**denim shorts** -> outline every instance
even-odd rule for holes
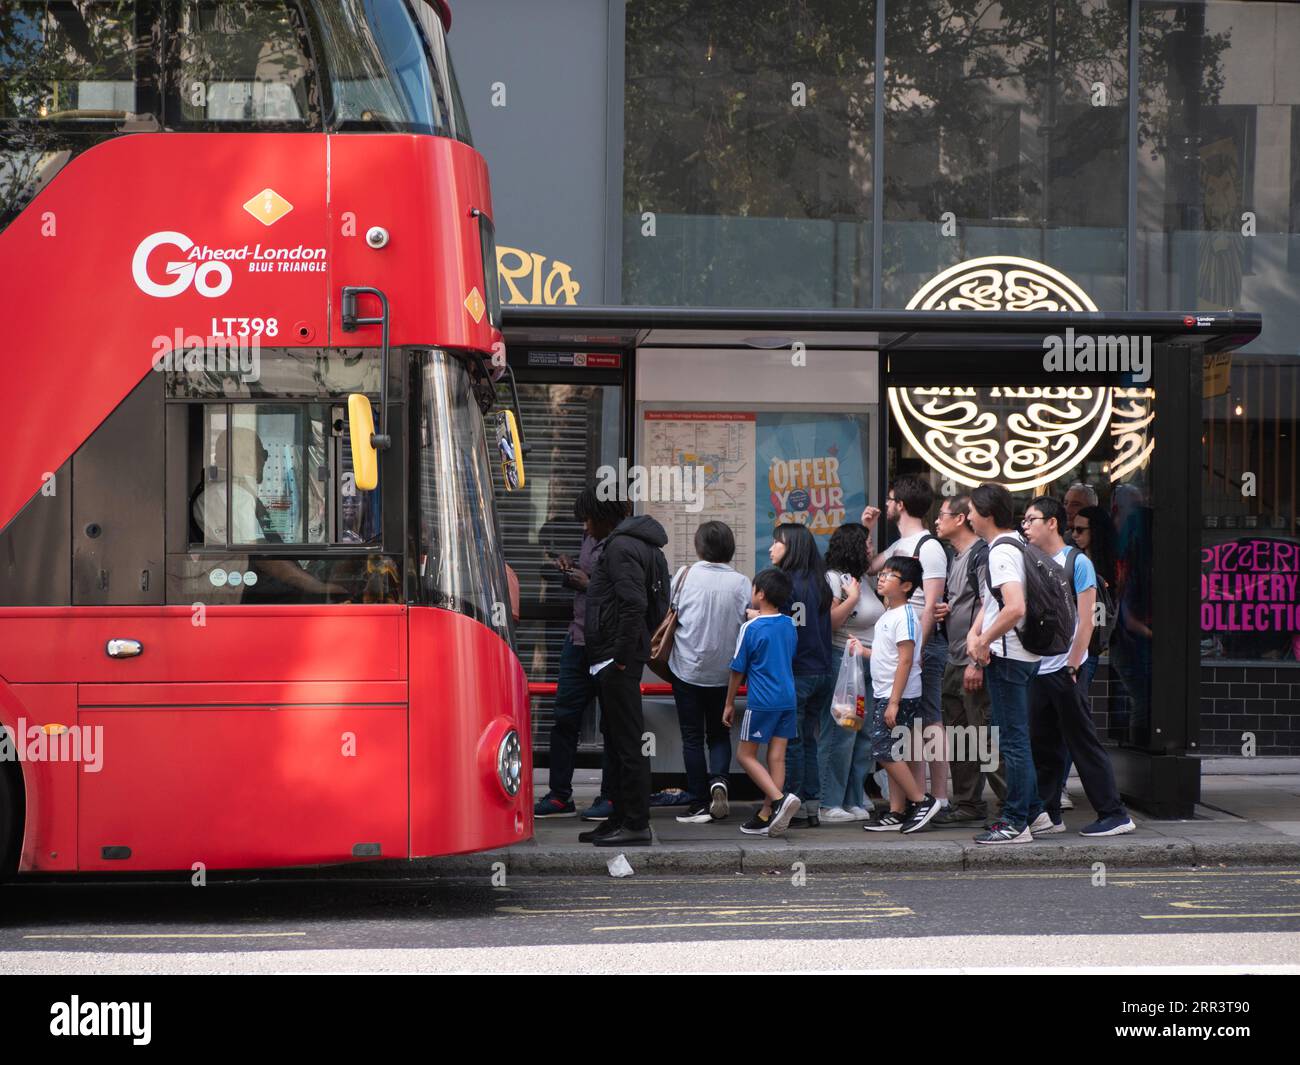
[[[877,762],[888,763],[897,761],[892,751],[897,741],[892,730],[902,727],[911,730],[914,722],[922,720],[922,698],[901,699],[895,724],[892,728],[884,723],[889,701],[888,697],[878,697],[874,699],[870,724],[872,753]]]
[[[948,641],[936,633],[932,640],[924,642],[922,649],[922,715],[923,725],[928,726],[942,723],[942,709],[941,698],[944,673],[948,659]]]

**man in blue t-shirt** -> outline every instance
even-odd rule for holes
[[[790,576],[772,567],[754,577],[751,605],[759,614],[741,626],[731,670],[722,723],[730,727],[735,721],[735,698],[741,682],[748,683],[747,708],[743,717],[737,760],[764,795],[763,806],[741,829],[744,834],[780,836],[801,804],[795,793],[784,791],[786,750],[789,740],[796,736],[796,698],[793,669],[797,635],[793,619],[783,612],[793,592]],[[767,745],[767,765],[758,758],[759,745]]]
[[[1098,820],[1080,830],[1085,836],[1109,836],[1131,832],[1136,828],[1120,799],[1111,763],[1097,736],[1086,692],[1081,685],[1081,666],[1086,658],[1093,629],[1097,584],[1095,570],[1089,558],[1077,547],[1067,547],[1061,532],[1067,515],[1062,502],[1044,495],[1033,500],[1026,509],[1023,526],[1026,539],[1069,571],[1077,605],[1076,629],[1067,653],[1042,658],[1037,673],[1030,682],[1029,705],[1031,752],[1037,772],[1039,796],[1046,808],[1029,827],[1034,836],[1064,832],[1060,801],[1065,781],[1065,752],[1067,747]]]

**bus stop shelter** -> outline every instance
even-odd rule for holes
[[[874,465],[866,495],[879,506],[897,469],[899,430],[927,456],[951,444],[942,425],[902,426],[910,402],[956,389],[967,395],[1060,396],[1062,389],[1115,397],[1141,395],[1142,430],[1150,439],[1143,460],[1144,487],[1123,496],[1141,516],[1140,570],[1126,574],[1136,587],[1143,583],[1142,638],[1134,637],[1125,684],[1135,692],[1127,727],[1103,731],[1125,800],[1152,816],[1189,818],[1199,797],[1200,505],[1203,478],[1201,408],[1206,370],[1259,335],[1260,315],[1235,313],[1128,313],[1053,311],[795,310],[627,307],[509,306],[503,312],[509,362],[519,375],[576,372],[592,355],[615,360],[624,384],[623,441],[638,441],[638,395],[659,359],[674,369],[655,385],[660,398],[680,384],[680,400],[687,405],[719,365],[740,385],[749,359],[771,363],[774,353],[789,352],[792,363],[816,375],[818,352],[834,352],[840,366],[858,361],[862,371],[854,378],[876,403]],[[930,463],[944,491],[965,491],[977,481],[968,470]],[[1034,486],[1054,490],[1078,468],[1066,467]],[[553,690],[554,677],[529,676],[539,696]],[[1018,510],[1035,492],[1024,483],[1016,485]],[[647,673],[645,694],[660,695],[667,690]],[[845,377],[826,377],[842,401]],[[655,772],[672,772],[670,760],[660,759]],[[625,449],[629,462],[637,461],[630,442]],[[893,531],[880,529],[884,547]]]

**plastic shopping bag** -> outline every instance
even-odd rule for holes
[[[831,709],[834,720],[841,727],[855,731],[861,730],[865,721],[866,703],[862,669],[859,657],[853,654],[846,645],[833,697]]]

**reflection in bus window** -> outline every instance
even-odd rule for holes
[[[240,0],[190,0],[181,5],[178,28],[171,38],[174,51],[173,97],[179,105],[179,119],[188,122],[245,122],[304,123],[312,111],[310,69],[302,31],[294,11],[287,3]]]
[[[210,406],[204,408],[203,487],[193,506],[194,522],[202,529],[204,546],[222,546],[226,544],[323,543],[327,541],[327,494],[329,482],[324,408],[319,405],[239,404],[229,408]]]
[[[419,540],[419,573],[425,603],[466,614],[495,629],[507,641],[513,640],[509,590],[498,542],[491,467],[483,419],[471,378],[472,364],[441,350],[426,352],[418,372],[421,395],[418,472]]]
[[[232,407],[231,484],[252,486],[256,505],[256,516],[264,538],[245,542],[236,535],[249,527],[237,521],[232,498],[232,542],[324,543],[326,539],[326,482],[320,474],[325,467],[323,411],[319,405],[240,405]]]
[[[338,514],[336,542],[347,544],[380,543],[382,533],[380,501],[383,489],[382,468],[375,490],[364,491],[356,487],[350,442],[350,432],[346,408],[340,406],[335,409],[333,426],[337,448],[336,454]]]
[[[121,120],[135,110],[134,37],[135,1],[101,2],[46,0],[0,4],[0,119],[24,119],[48,122]]]
[[[375,0],[321,0],[313,6],[330,63],[333,103],[332,128],[355,130],[373,129],[449,135],[451,131],[442,79],[431,64],[418,28],[404,3],[381,3]]]

